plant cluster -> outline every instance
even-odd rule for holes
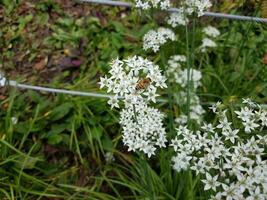
[[[157,93],[157,88],[166,88],[167,86],[165,82],[166,78],[162,74],[162,72],[159,68],[159,66],[154,64],[150,61],[141,57],[135,56],[122,61],[116,58],[111,64],[111,70],[109,71],[110,77],[101,78],[100,84],[100,88],[104,87],[108,88],[107,92],[112,92],[116,94],[115,96],[111,98],[108,102],[111,106],[111,108],[115,107],[119,108],[119,95],[122,97],[125,107],[121,112],[120,122],[123,127],[123,141],[125,145],[127,145],[130,151],[140,150],[147,154],[149,157],[154,154],[156,149],[155,146],[164,147],[166,140],[166,135],[162,120],[164,116],[156,109],[148,106],[149,101],[156,102]]]
[[[267,199],[266,161],[263,156],[267,138],[261,134],[267,124],[267,112],[255,103],[248,99],[244,100],[241,110],[236,111],[228,110],[219,102],[209,108],[216,114],[212,123],[203,121],[203,115],[205,111],[196,92],[201,85],[202,75],[201,71],[193,68],[192,53],[182,52],[178,55],[170,55],[164,66],[167,81],[158,66],[147,60],[137,56],[121,61],[117,59],[111,63],[110,78],[101,78],[100,84],[102,89],[105,85],[109,92],[116,94],[108,102],[111,106],[119,108],[118,99],[120,95],[126,107],[120,112],[120,123],[123,128],[123,143],[127,146],[129,151],[141,151],[150,156],[155,154],[157,148],[165,147],[168,142],[163,121],[164,115],[148,105],[150,100],[156,103],[156,93],[157,87],[163,88],[170,87],[170,82],[180,88],[178,96],[181,106],[187,106],[187,113],[182,114],[175,120],[178,125],[176,135],[170,142],[169,146],[173,148],[176,155],[172,157],[173,169],[179,172],[190,169],[200,176],[205,190],[212,190],[210,199]],[[203,15],[212,5],[209,0],[190,0],[182,2],[175,13],[166,18],[167,23],[174,29],[161,27],[155,30],[148,31],[143,38],[143,50],[148,51],[159,52],[162,56],[166,50],[159,48],[167,43],[175,42],[179,36],[176,32],[178,26],[184,26],[188,33],[188,23]],[[200,53],[205,53],[211,48],[218,47],[214,39],[221,34],[219,30],[212,26],[208,26],[202,29],[202,43],[198,48]],[[170,1],[146,1],[136,0],[136,7],[146,10],[154,8],[164,10],[171,7]],[[194,130],[189,130],[193,119],[199,126]],[[139,91],[138,86],[144,79],[148,80]],[[187,45],[189,36],[187,35]]]
[[[204,184],[204,190],[212,190],[215,194],[210,199],[266,199],[267,195],[267,190],[266,185],[267,181],[266,170],[267,162],[264,158],[264,148],[266,145],[267,139],[266,135],[263,135],[262,131],[266,126],[266,121],[267,111],[262,108],[249,100],[244,100],[245,104],[242,106],[240,111],[234,111],[236,120],[232,121],[232,116],[229,110],[223,109],[223,105],[219,103],[211,107],[216,116],[216,121],[211,124],[207,122],[203,122],[201,129],[194,132],[190,130],[185,126],[180,125],[177,129],[177,137],[170,143],[177,155],[172,158],[174,169],[179,172],[182,170],[192,169],[197,174],[203,174],[203,179],[201,180]],[[242,134],[247,134],[243,139]],[[246,102],[249,102],[248,107]]]

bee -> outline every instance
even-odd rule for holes
[[[151,81],[151,79],[149,78],[143,78],[145,79],[140,79],[137,83],[136,88],[135,86],[136,91],[140,90],[144,90],[145,89],[150,85]]]

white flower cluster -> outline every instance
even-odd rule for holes
[[[215,38],[219,36],[220,35],[220,31],[214,27],[210,26],[209,26],[205,28],[204,27],[203,32],[209,37],[204,38],[202,41],[202,45],[200,46],[201,52],[206,52],[207,48],[213,48],[217,47],[217,44],[210,38]]]
[[[199,17],[204,15],[204,12],[208,10],[212,5],[210,1],[211,0],[187,0],[184,2],[186,9],[186,13],[190,15],[194,13],[196,13],[198,16]]]
[[[155,52],[159,51],[160,46],[166,43],[168,40],[175,41],[176,39],[175,33],[170,29],[161,27],[156,30],[151,30],[144,35],[143,40],[143,46],[144,50],[152,49]]]
[[[204,38],[202,41],[202,45],[200,46],[201,52],[206,52],[207,50],[207,48],[213,48],[217,47],[217,44],[212,40],[208,38]]]
[[[163,127],[163,122],[164,115],[157,110],[148,106],[143,101],[133,107],[129,107],[122,110],[121,114],[120,123],[123,127],[123,133],[124,131],[123,140],[124,145],[128,146],[130,151],[142,151],[150,157],[150,156],[155,154],[156,146],[161,147],[165,147],[166,140],[166,133]]]
[[[111,92],[115,94],[108,102],[111,106],[111,108],[115,107],[119,108],[119,95],[124,102],[125,108],[121,112],[120,123],[123,128],[123,143],[129,147],[128,151],[142,151],[149,156],[153,155],[157,147],[165,147],[166,135],[162,120],[163,120],[164,115],[160,113],[157,109],[152,108],[147,105],[149,101],[155,102],[158,95],[156,92],[158,87],[163,88],[167,87],[165,82],[166,78],[163,76],[159,66],[154,64],[150,61],[141,57],[135,56],[122,61],[118,59],[113,60],[111,64],[111,70],[109,71],[110,77],[105,76],[100,78],[100,88],[107,87],[107,92]]]
[[[255,111],[253,108],[258,106],[254,104],[251,104],[250,101],[244,100],[243,104],[244,103],[245,103],[249,106],[242,107],[240,111],[235,111],[235,114],[236,112],[238,118],[242,120],[242,125],[244,126],[244,130],[246,133],[250,133],[260,126],[267,126],[267,111],[260,109],[258,110],[260,111]]]
[[[172,158],[174,169],[178,171],[190,169],[196,172],[197,175],[202,174],[204,186],[204,190],[213,190],[211,199],[246,199],[250,200],[259,199],[267,199],[267,160],[263,158],[264,151],[264,147],[267,143],[267,135],[263,136],[259,135],[262,129],[266,127],[266,116],[266,112],[259,108],[258,111],[252,111],[251,107],[249,112],[246,107],[237,112],[237,116],[243,121],[243,119],[257,120],[257,112],[263,113],[258,120],[262,122],[261,126],[253,128],[258,128],[257,133],[247,139],[242,139],[239,135],[242,130],[234,127],[233,123],[227,117],[227,110],[220,110],[221,106],[219,102],[217,105],[210,107],[218,116],[219,122],[215,125],[204,123],[201,131],[194,132],[189,130],[184,126],[180,126],[177,130],[177,137],[171,141],[171,145],[174,149],[177,155]],[[252,117],[251,113],[256,114]],[[239,122],[235,121],[235,125]]]
[[[112,108],[115,107],[119,108],[119,94],[123,99],[126,106],[139,102],[138,99],[146,98],[147,100],[151,100],[155,102],[158,95],[156,92],[158,87],[162,88],[166,88],[167,86],[165,82],[166,78],[162,74],[161,70],[160,70],[158,65],[156,65],[150,61],[141,57],[133,56],[123,61],[118,59],[113,60],[111,64],[111,70],[109,71],[110,77],[105,76],[100,78],[100,88],[107,87],[107,93],[111,92],[116,95],[110,99],[108,103],[110,104]],[[149,84],[145,85],[148,86],[137,90],[138,85],[142,79],[149,79]]]
[[[182,69],[182,63],[186,62],[186,57],[182,55],[173,55],[168,61],[168,68],[166,71],[167,74],[170,80],[179,84],[182,88],[186,88],[188,83],[187,78],[187,69]],[[193,69],[191,69],[190,72],[190,78],[193,83],[193,85],[194,89],[199,88],[197,87],[201,86],[201,81],[202,75],[200,71]]]
[[[195,121],[197,124],[201,124],[202,123],[202,119],[205,112],[204,108],[201,106],[199,97],[196,94],[192,93],[190,95],[190,119]],[[184,91],[182,91],[178,94],[179,98],[179,105],[183,107],[186,107],[187,105],[187,93]],[[175,122],[180,125],[180,124],[183,125],[187,124],[187,115],[182,114],[180,115],[175,120]]]
[[[140,9],[147,10],[153,8],[155,8],[165,10],[171,7],[170,0],[135,0],[135,4],[137,8],[142,8]]]
[[[187,76],[187,69],[183,69],[182,66],[186,61],[186,57],[183,55],[173,55],[168,61],[168,67],[166,71],[166,73],[170,81],[177,83],[180,87],[182,91],[178,94],[179,96],[179,104],[182,105],[186,105],[187,103],[187,97],[186,90],[188,85]],[[192,92],[190,96],[191,99],[190,104],[190,118],[194,120],[196,120],[197,123],[201,123],[202,117],[202,116],[205,112],[203,108],[200,104],[200,101],[199,97]],[[200,71],[191,68],[190,72],[191,72],[190,76],[192,87],[193,85],[193,90],[196,90],[201,84],[202,75]],[[183,115],[181,115],[175,120],[179,124],[186,124],[187,122],[187,116]]]
[[[189,21],[186,16],[185,16],[182,8],[178,9],[177,8],[177,12],[171,13],[169,17],[167,19],[167,23],[173,27],[174,28],[180,25],[185,26],[188,22]]]
[[[220,35],[220,31],[216,28],[211,26],[208,26],[204,28],[203,31],[206,35],[214,38],[218,37]]]

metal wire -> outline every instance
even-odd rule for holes
[[[267,18],[263,18],[247,16],[235,15],[220,13],[210,12],[206,12],[205,11],[204,16],[217,18],[221,18],[233,20],[250,21],[258,22],[263,23],[267,23]],[[125,2],[121,1],[103,0],[80,0],[81,2],[86,3],[94,3],[107,5],[112,6],[118,6],[130,8],[134,6],[130,3]],[[167,10],[170,12],[178,12],[178,9],[174,8],[171,8]]]
[[[7,85],[10,86],[17,88],[23,89],[27,89],[39,91],[54,93],[58,93],[71,95],[78,96],[83,96],[99,98],[109,98],[113,97],[113,95],[109,95],[97,93],[86,92],[76,91],[62,89],[58,89],[45,87],[35,86],[23,84],[18,83],[15,81],[8,81]]]
[[[82,96],[98,98],[110,98],[114,97],[114,95],[110,95],[98,93],[88,92],[75,91],[71,90],[60,89],[45,87],[35,86],[24,84],[17,83],[17,82],[12,80],[5,83],[9,86],[15,87],[16,88],[33,90],[46,92],[55,93],[66,94],[76,96]],[[159,99],[156,101],[161,102],[167,102],[167,100],[165,99]],[[119,96],[118,99],[122,99],[124,98]]]
[[[45,87],[35,86],[24,84],[17,83],[16,81],[11,80],[6,82],[6,85],[9,86],[22,89],[34,90],[42,92],[56,93],[63,94],[71,95],[76,96],[83,96],[97,98],[109,98],[114,97],[114,95],[110,95],[98,93],[88,92],[75,91],[71,90],[60,89]],[[210,106],[216,103],[212,102],[201,102],[201,106],[202,105]],[[169,101],[166,99],[160,98],[156,100],[158,101],[156,102],[162,103],[166,103]],[[259,105],[263,108],[267,108],[267,104],[261,104]],[[119,97],[117,98],[122,99],[124,98],[119,96]]]

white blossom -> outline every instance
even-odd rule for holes
[[[135,6],[138,8],[140,8],[144,10],[147,10],[152,8],[156,8],[160,9],[165,10],[169,8],[170,8],[171,5],[169,0],[135,0]]]
[[[169,17],[167,19],[167,23],[173,27],[174,28],[180,25],[185,26],[188,22],[188,20],[183,12],[183,9],[181,8],[176,10],[178,11],[177,12],[171,13]]]
[[[202,41],[202,45],[200,47],[201,52],[206,52],[207,48],[213,48],[217,47],[217,44],[212,40],[208,38],[204,38]]]
[[[202,180],[202,181],[205,185],[204,190],[207,190],[211,189],[215,191],[216,193],[216,188],[221,185],[220,184],[217,180],[218,179],[218,175],[217,175],[213,177],[208,173],[206,173],[206,179]]]
[[[214,38],[219,36],[220,35],[220,31],[216,28],[211,26],[208,26],[204,28],[203,31],[206,35]]]
[[[159,68],[159,66],[154,64],[150,61],[141,57],[135,56],[122,61],[118,59],[112,60],[110,72],[109,70],[110,77],[105,76],[100,78],[100,88],[106,87],[108,93],[113,92],[116,96],[111,98],[108,102],[111,106],[119,108],[119,96],[121,96],[124,101],[126,106],[130,105],[136,102],[140,99],[144,98],[148,100],[155,102],[158,95],[156,93],[158,87],[163,88],[167,87],[166,82],[165,84],[166,78],[162,74],[162,72]],[[149,78],[149,83],[143,89],[137,90],[136,88],[140,80]]]
[[[161,27],[156,30],[151,30],[144,35],[143,40],[143,46],[144,50],[152,49],[155,52],[159,51],[160,46],[164,44],[168,41],[175,41],[176,39],[175,33],[170,29]]]
[[[173,157],[172,160],[174,164],[173,167],[176,171],[181,172],[179,171],[186,170],[188,168],[190,163],[188,162],[190,161],[192,157],[187,155],[188,154],[182,153],[178,154],[176,155],[178,156]]]
[[[110,98],[108,102],[108,103],[111,107],[112,108],[117,107],[115,108],[119,108],[119,103],[118,105],[119,102],[118,97],[116,94],[115,96]]]
[[[245,125],[245,131],[246,133],[250,133],[251,131],[255,130],[255,128],[259,127],[259,124],[257,124],[253,121],[255,120],[249,120],[244,122],[243,123],[244,127]]]
[[[267,161],[265,158],[265,149],[267,142],[267,136],[262,136],[253,134],[249,139],[249,134],[245,139],[239,136],[248,130],[253,133],[255,131],[260,132],[264,125],[258,123],[266,120],[266,114],[260,114],[266,112],[259,106],[249,108],[245,106],[239,111],[232,112],[232,115],[227,116],[227,110],[218,110],[222,103],[218,103],[211,108],[217,115],[212,125],[204,121],[200,131],[198,130],[194,132],[182,125],[178,127],[176,137],[171,144],[175,151],[175,155],[172,160],[175,161],[174,169],[178,171],[190,169],[203,178],[204,190],[212,190],[216,193],[210,199],[244,200],[261,199],[267,199]],[[246,123],[244,131],[239,126]],[[230,116],[235,118],[235,123],[231,120]],[[238,117],[232,116],[235,112]],[[182,160],[183,157],[191,159]],[[215,131],[213,127],[219,128]]]
[[[214,112],[212,113],[216,113],[218,109],[221,105],[221,102],[216,102],[216,103],[209,107],[209,109],[210,109]]]
[[[130,106],[124,109],[120,113],[120,123],[123,129],[123,141],[124,145],[128,146],[128,151],[142,151],[150,157],[150,156],[155,154],[156,146],[161,147],[165,147],[165,143],[167,142],[165,129],[163,127],[163,121],[164,115],[157,110],[148,106],[145,102],[141,100],[135,105]]]
[[[204,12],[208,10],[212,5],[210,1],[208,0],[186,0],[184,3],[186,7],[186,11],[188,14],[197,13],[197,14],[199,17],[204,15]]]

